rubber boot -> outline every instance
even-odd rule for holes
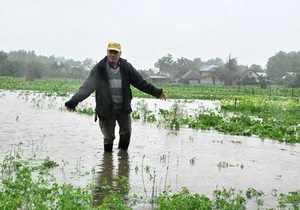
[[[104,151],[107,152],[112,152],[113,146],[113,144],[104,144]]]
[[[124,150],[128,150],[129,145],[130,141],[122,141],[120,140],[119,142],[118,149]]]

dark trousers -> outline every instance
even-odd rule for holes
[[[119,145],[125,144],[129,144],[132,130],[131,125],[131,118],[130,113],[126,112],[122,110],[113,110],[112,114],[110,118],[105,120],[99,120],[99,125],[102,133],[104,137],[104,145],[108,145],[113,144],[115,137],[115,132],[116,122],[118,123],[119,127],[119,135],[120,139],[119,140]]]

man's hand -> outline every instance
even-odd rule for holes
[[[164,100],[168,99],[167,98],[166,94],[162,89],[161,95],[160,93],[159,99]]]
[[[75,111],[76,105],[79,103],[75,103],[70,100],[71,101],[67,101],[65,104],[66,109],[71,112]]]
[[[70,107],[66,107],[67,110],[71,112],[75,111],[75,109]]]

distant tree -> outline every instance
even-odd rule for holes
[[[158,68],[161,73],[165,73],[170,75],[172,72],[172,68],[173,62],[174,64],[173,58],[171,54],[166,55],[168,56],[164,56],[157,61],[154,65],[157,69]]]
[[[87,70],[91,70],[94,66],[96,63],[96,61],[92,60],[94,59],[88,58],[86,59],[82,62],[82,67],[86,69]]]
[[[197,69],[199,69],[203,66],[203,62],[202,62],[201,58],[194,58],[196,59],[192,59],[194,60],[192,61],[194,65]]]
[[[277,79],[281,78],[286,75],[287,71],[288,72],[300,73],[300,52],[290,52],[288,53],[281,51],[268,59],[267,66],[267,76],[273,79]]]
[[[86,77],[88,72],[81,66],[73,66],[71,67],[70,68],[69,75],[71,78],[78,79],[82,79]]]
[[[280,51],[274,56],[269,58],[267,64],[267,76],[273,79],[277,79],[282,77],[289,71],[289,67],[290,65],[288,63],[287,54],[284,52]]]
[[[177,59],[177,60],[173,65],[173,70],[171,75],[169,75],[173,78],[179,78],[189,71],[192,70],[197,70],[197,68],[194,62],[186,58],[185,58],[181,57],[183,58]]]
[[[8,61],[2,64],[5,64],[0,67],[0,75],[3,76],[19,77],[24,76],[24,72],[22,68],[20,68],[19,62],[15,61]]]
[[[224,76],[225,78],[224,74],[225,74],[224,66],[220,66],[216,68],[212,75],[213,83],[214,85],[215,83],[216,78],[218,78],[220,81],[222,85],[224,81]]]
[[[7,53],[6,53],[2,51],[0,51],[0,64],[1,64],[7,61],[8,58]]]
[[[8,59],[8,54],[2,51],[0,51],[0,76],[8,76],[17,77],[24,76],[24,72],[22,67],[20,66],[18,61],[12,61]]]
[[[288,56],[291,61],[290,64],[291,62],[291,69],[292,69],[291,71],[296,73],[300,73],[300,51],[298,52],[289,52],[288,55],[290,56]]]
[[[222,59],[217,57],[217,58],[206,60],[208,61],[203,62],[203,66],[206,66],[215,65],[219,67],[224,65],[224,63]]]
[[[6,67],[5,73],[11,76],[26,76],[27,80],[32,80],[37,78],[46,77],[64,77],[80,79],[84,78],[86,74],[86,69],[90,70],[91,66],[93,66],[93,62],[91,59],[87,59],[82,62],[80,61],[76,61],[72,59],[66,59],[62,57],[58,57],[56,58],[53,54],[49,57],[40,55],[36,55],[34,51],[17,50],[19,51],[12,51],[7,54],[8,63],[6,63]],[[1,73],[3,76],[3,72],[0,72]],[[17,69],[14,68],[17,66]],[[10,63],[15,62],[17,63]]]
[[[264,72],[264,71],[260,65],[252,64],[250,67],[250,69],[256,72]]]
[[[35,79],[39,79],[48,72],[50,72],[48,67],[49,66],[41,62],[37,61],[33,61],[28,63],[27,62],[26,73],[26,79],[29,81],[33,81]]]
[[[293,86],[299,88],[300,86],[300,73],[296,74],[296,76],[293,82]]]
[[[10,51],[8,54],[8,58],[9,60],[24,61],[26,62],[35,61],[37,60],[37,56],[33,50],[31,51],[20,50],[16,51]]]
[[[8,59],[7,55],[8,54],[2,51],[0,51],[0,76],[6,76],[7,73],[5,67],[6,69],[6,66],[8,62],[7,57]]]
[[[57,70],[61,69],[61,67],[58,63],[57,60],[56,62],[55,60],[51,66],[51,70],[57,71]]]
[[[235,81],[238,77],[238,67],[236,58],[231,58],[231,56],[229,56],[228,60],[221,71],[222,71],[221,73],[222,81],[224,81],[224,85],[228,86],[233,85]]]

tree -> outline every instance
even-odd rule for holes
[[[299,89],[300,85],[300,73],[298,73],[295,78],[293,82],[293,86],[296,87],[298,87]]]
[[[183,58],[177,59],[177,60],[173,65],[173,70],[170,76],[174,78],[179,78],[189,71],[192,70],[197,70],[197,68],[195,64],[191,60],[181,57]]]
[[[300,73],[300,52],[290,52],[288,53],[281,51],[268,59],[267,66],[267,76],[273,79],[279,79],[286,75],[288,71],[289,72]]]
[[[289,67],[288,63],[287,54],[284,52],[280,51],[274,56],[268,59],[267,66],[267,76],[273,79],[277,79],[283,77],[289,70],[288,71]]]
[[[224,66],[224,67],[218,70],[220,75],[221,77],[221,81],[224,81],[224,85],[229,86],[229,85],[233,85],[235,80],[238,78],[238,67],[236,58],[231,58],[231,56],[229,56],[228,60]]]
[[[260,65],[252,64],[250,67],[250,69],[256,72],[264,72],[261,66]]]
[[[222,59],[217,57],[217,58],[206,60],[208,61],[203,62],[203,65],[206,66],[214,65],[219,66],[219,67],[224,65],[224,63]]]
[[[2,51],[0,51],[0,76],[4,76],[8,73],[6,73],[6,69],[5,68],[8,62],[7,57],[7,53],[6,53]]]
[[[47,69],[49,69],[47,65],[41,62],[36,61],[32,61],[32,62],[27,63],[26,76],[26,80],[29,81],[33,81],[34,79],[38,79],[42,77],[42,75],[45,75],[45,72],[51,72]]]
[[[87,70],[91,70],[96,63],[96,61],[94,61],[94,60],[90,58],[86,58],[82,63],[82,67],[86,69]]]
[[[161,73],[165,73],[170,75],[172,71],[172,67],[173,63],[174,63],[173,58],[171,54],[166,55],[168,56],[164,56],[160,59],[153,65],[157,68],[158,68]]]
[[[203,66],[203,62],[202,62],[201,58],[195,58],[194,60],[193,58],[193,63],[196,68],[199,69]]]

